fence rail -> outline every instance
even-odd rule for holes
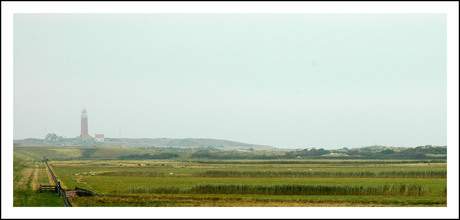
[[[44,185],[40,184],[40,192],[47,191],[53,191],[57,192],[57,186],[49,185]]]
[[[58,181],[53,172],[48,164],[48,160],[46,159],[45,158],[45,163],[48,168],[48,169],[51,174],[54,181],[56,185],[59,196],[61,196],[66,207],[72,207],[72,206],[69,201],[64,190],[62,188],[59,181]]]

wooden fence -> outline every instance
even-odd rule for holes
[[[52,191],[57,192],[57,186],[49,185],[44,185],[40,184],[40,192],[47,191]]]
[[[49,170],[56,185],[57,190],[59,194],[59,196],[61,196],[66,207],[72,207],[72,206],[69,201],[64,190],[62,188],[59,181],[58,181],[53,172],[48,164],[48,160],[46,159],[45,158],[45,163]]]

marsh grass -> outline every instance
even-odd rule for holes
[[[142,171],[135,171],[125,170],[123,171],[112,171],[102,172],[97,175],[102,176],[119,176],[138,177],[163,177],[166,175],[163,173],[161,173],[153,171],[148,172]]]
[[[309,159],[305,160],[190,160],[195,163],[206,164],[325,164],[358,165],[379,164],[383,164],[387,165],[392,164],[430,164],[445,163],[448,161],[445,159],[417,160],[389,160],[367,159],[349,159],[345,160],[339,159]]]
[[[184,189],[172,186],[168,187],[130,187],[124,190],[115,190],[111,192],[114,194],[187,194],[246,194],[269,195],[375,195],[398,196],[429,196],[431,193],[431,189],[414,184],[391,185],[387,184],[379,186],[337,186],[315,185],[276,185],[272,186],[252,185],[200,185]]]
[[[431,189],[420,186],[421,185],[412,184],[390,185],[386,184],[381,186],[336,186],[314,185],[276,185],[272,186],[250,185],[203,185],[192,187],[189,191],[190,193],[207,194],[251,194],[274,195],[375,195],[398,196],[429,196],[431,192]]]
[[[361,172],[333,172],[323,171],[319,172],[317,171],[313,172],[309,171],[224,171],[214,170],[200,173],[194,173],[193,176],[198,177],[246,177],[244,178],[254,177],[271,178],[276,177],[280,178],[284,177],[295,178],[315,177],[330,178],[446,178],[448,172],[444,171],[410,171],[406,172],[402,171],[396,171],[374,172],[367,171]]]
[[[443,186],[440,191],[440,196],[443,197],[447,197],[447,186]]]
[[[123,195],[109,195],[98,197],[71,197],[73,206],[107,206],[111,207],[118,206],[144,206],[194,207],[199,206],[210,207],[214,206],[225,207],[248,207],[252,206],[259,207],[272,207],[276,206],[287,207],[307,207],[312,206],[335,207],[346,206],[344,207],[365,206],[388,206],[393,207],[408,206],[412,207],[421,206],[440,206],[447,207],[446,198],[440,197],[410,196],[372,196],[350,195],[346,196],[336,195],[261,195],[248,194],[246,195],[236,194],[168,194],[146,195]]]
[[[115,190],[111,192],[114,193],[119,193],[140,194],[151,194],[155,193],[162,194],[173,194],[184,193],[184,190],[182,190],[178,187],[171,186],[169,187],[129,187],[128,189],[124,190]]]
[[[121,154],[143,154],[147,152],[133,152],[128,148],[114,147],[93,152],[78,148],[27,148],[15,148],[14,155],[13,180],[15,185],[14,192],[14,206],[63,206],[62,199],[54,193],[39,193],[33,190],[35,185],[50,182],[42,161],[44,156],[50,159],[54,172],[63,185],[72,188],[76,186],[90,190],[102,196],[88,197],[70,197],[73,206],[109,206],[113,207],[138,206],[324,206],[447,206],[446,160],[353,160],[327,159],[315,160],[305,159],[279,160],[206,160],[198,161],[194,159],[172,160],[135,160],[103,159],[102,150],[112,152],[110,157],[115,158]],[[79,159],[84,150],[90,158]],[[95,172],[94,176],[88,173]]]

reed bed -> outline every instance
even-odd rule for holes
[[[447,163],[446,159],[417,160],[359,160],[361,159],[349,160],[349,157],[347,160],[335,159],[331,159],[327,160],[323,159],[319,160],[297,160],[299,161],[291,160],[243,160],[245,161],[237,160],[197,160],[192,162],[203,164],[349,164],[353,165],[364,164],[412,164],[421,163],[425,164],[434,163],[432,164],[439,163]]]
[[[445,197],[447,196],[447,186],[445,186],[441,188],[440,192],[440,196]]]
[[[447,174],[447,171],[410,171],[406,172],[402,171],[396,171],[374,172],[367,171],[359,172],[339,172],[317,171],[249,171],[220,171],[216,170],[214,171],[209,171],[198,173],[194,173],[193,176],[198,177],[237,177],[248,178],[252,177],[271,178],[281,178],[285,177],[292,178],[320,177],[321,178],[446,178]]]
[[[146,194],[246,194],[269,195],[374,195],[397,196],[429,196],[431,193],[431,189],[420,185],[412,184],[391,185],[386,184],[379,186],[338,186],[316,185],[276,185],[272,186],[250,185],[200,185],[184,189],[172,186],[168,187],[129,187],[129,189],[112,191],[112,193]]]
[[[394,178],[398,177],[413,178],[446,178],[447,176],[447,171],[446,170],[442,171],[401,171],[403,172],[397,171],[391,171],[379,172],[376,177],[387,178]]]
[[[162,194],[176,194],[184,192],[180,188],[172,186],[169,187],[129,187],[129,188],[125,190],[121,190],[113,191],[113,193],[123,193],[138,194],[142,194],[146,193],[151,194],[155,193]]]
[[[190,193],[205,194],[244,194],[279,195],[374,195],[397,196],[429,196],[431,192],[431,188],[426,188],[420,185],[412,184],[390,185],[386,184],[381,186],[336,186],[314,185],[279,185],[271,186],[249,185],[204,185],[192,187],[189,191]]]

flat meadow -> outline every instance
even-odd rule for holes
[[[217,164],[207,163],[203,164],[196,161],[173,161],[169,160],[159,161],[131,161],[87,161],[83,162],[65,161],[51,163],[54,170],[62,181],[69,189],[76,186],[96,192],[101,196],[95,201],[88,197],[77,197],[71,198],[72,202],[80,206],[224,206],[324,206],[329,203],[338,206],[364,206],[368,205],[379,206],[446,206],[446,198],[442,191],[446,188],[445,164],[432,164],[418,163],[382,165],[377,166],[371,163],[365,165],[339,164],[330,165],[318,164],[226,164],[221,161]],[[283,192],[267,192],[267,187],[277,187],[281,189],[289,186],[293,187],[312,186],[312,189],[291,193],[288,188]],[[259,187],[260,189],[245,190],[241,189],[226,190],[225,187]],[[394,193],[380,188],[402,187],[407,188]],[[404,177],[400,173],[419,173],[428,174],[421,177],[415,176]],[[413,196],[405,193],[411,186],[420,188]],[[313,187],[343,187],[339,189],[322,189],[329,192],[323,192]],[[197,187],[208,187],[215,186],[219,188],[206,191],[202,189],[197,191]],[[362,172],[376,174],[372,177],[359,177]],[[360,187],[375,192],[371,194],[359,192]],[[336,174],[341,177],[323,177],[327,173]],[[377,177],[382,173],[389,175],[384,177]],[[312,177],[303,177],[310,173]],[[349,194],[343,191],[355,191]],[[121,199],[127,203],[120,203]],[[398,175],[391,176],[392,172]]]
[[[116,159],[82,159],[64,158],[62,152],[58,152],[59,159],[53,159],[48,162],[64,189],[84,188],[98,194],[90,197],[68,197],[73,206],[87,207],[92,206],[125,207],[146,207],[161,206],[165,207],[222,206],[226,207],[237,206],[241,207],[258,206],[306,207],[315,206],[337,207],[342,206],[447,206],[447,170],[445,161],[409,160],[379,160],[305,159],[243,160],[183,159],[120,160]],[[21,156],[38,157],[42,155],[29,152],[24,155],[18,151]],[[69,149],[75,156],[75,150]]]

